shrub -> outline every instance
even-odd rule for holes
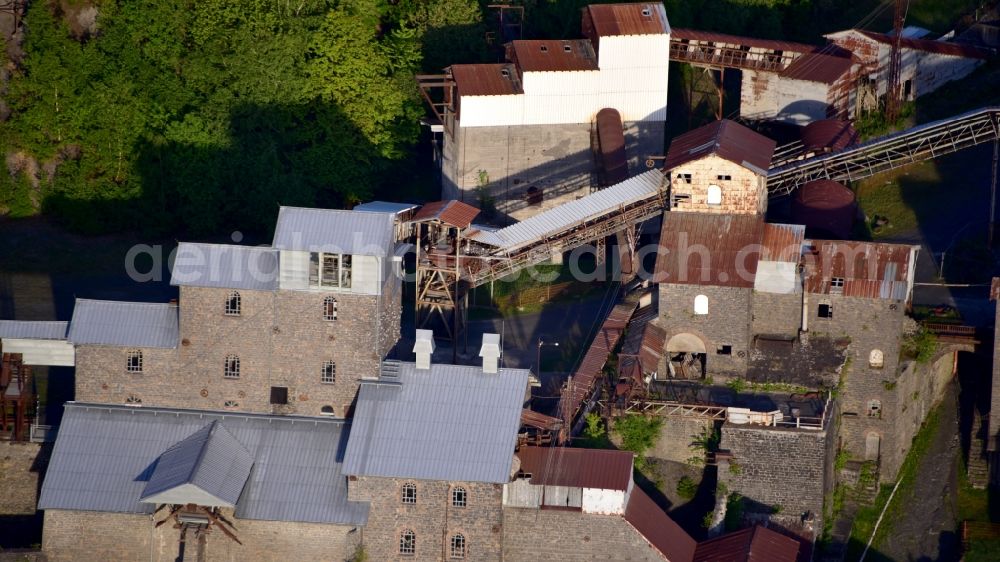
[[[676,490],[679,496],[683,499],[689,500],[695,497],[697,493],[698,485],[694,480],[687,476],[684,476],[678,481]]]

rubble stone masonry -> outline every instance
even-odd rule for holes
[[[764,177],[745,167],[715,155],[709,155],[697,160],[680,165],[669,171],[670,175],[672,207],[672,211],[724,214],[765,214],[767,206],[767,194]],[[711,204],[707,203],[708,189],[712,184],[721,188],[721,204]]]
[[[567,562],[585,560],[646,561],[663,562],[664,558],[645,538],[622,517],[588,514],[576,511],[518,508],[504,508],[503,560],[517,562]]]
[[[23,515],[33,515],[36,511],[37,495],[41,479],[51,454],[51,446],[34,443],[7,441],[0,441],[0,516]]]
[[[704,344],[706,351],[706,370],[709,375],[741,376],[746,374],[751,310],[751,289],[745,288],[661,283],[659,304],[660,310],[659,321],[667,333],[667,343],[674,336],[684,333],[696,335]],[[708,314],[698,315],[694,313],[694,300],[697,295],[706,295],[708,299]],[[720,353],[724,345],[731,346],[728,354]]]

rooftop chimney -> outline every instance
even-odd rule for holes
[[[479,356],[483,358],[483,372],[488,373],[498,373],[498,362],[501,355],[500,342],[500,337],[498,334],[486,333],[483,336],[483,341]]]
[[[431,356],[435,348],[432,330],[417,329],[416,332],[415,342],[413,350],[416,356],[416,368],[422,370],[429,370],[431,363]]]

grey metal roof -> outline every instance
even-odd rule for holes
[[[362,381],[344,461],[344,473],[354,475],[457,481],[505,483],[509,480],[512,460],[529,373],[522,369],[501,369],[495,374],[485,374],[480,366],[460,366],[432,364],[431,370],[416,370],[414,363],[400,362],[398,366],[398,382]]]
[[[217,420],[213,420],[201,429],[167,449],[159,458],[139,500],[149,503],[190,503],[175,493],[176,489],[188,485],[196,487],[205,493],[216,498],[220,505],[235,507],[253,465],[253,458],[238,440]],[[149,502],[150,498],[170,495],[175,501],[161,501]]]
[[[68,322],[62,321],[34,321],[0,320],[0,338],[48,339],[49,340],[66,340],[67,334]]]
[[[270,247],[263,247],[217,244],[189,243],[179,243],[174,261],[171,267],[171,285],[184,286],[211,287],[253,290],[274,290],[278,288],[278,251]]]
[[[379,201],[372,201],[365,203],[359,204],[354,207],[352,211],[373,212],[378,212],[396,214],[415,209],[421,206],[417,204]]]
[[[319,251],[357,255],[387,256],[391,253],[394,243],[394,216],[386,213],[361,212],[341,210],[280,207],[273,243],[273,247],[282,250]]]
[[[368,518],[368,503],[348,502],[346,480],[341,469],[343,448],[348,436],[348,425],[337,419],[224,413],[192,410],[70,403],[65,404],[65,410],[39,499],[39,509],[57,509],[149,514],[156,506],[140,502],[140,497],[156,467],[156,462],[167,449],[216,421],[230,433],[252,456],[254,464],[236,507],[236,517],[247,519],[345,524],[364,524]]]
[[[82,299],[77,298],[67,338],[74,344],[95,344],[160,348],[176,348],[179,339],[178,308],[175,304],[159,303],[147,303]]]
[[[482,243],[510,250],[517,248],[525,244],[541,240],[552,233],[560,231],[583,220],[605,214],[622,206],[651,197],[663,186],[664,177],[661,171],[654,169],[633,177],[623,182],[576,200],[558,206],[531,217],[523,221],[493,232],[481,230],[471,235],[472,239]]]

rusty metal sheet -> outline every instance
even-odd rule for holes
[[[802,246],[805,233],[805,227],[801,225],[795,225],[771,223],[765,223],[762,240],[761,260],[783,262],[798,262],[801,256]]]
[[[625,516],[626,521],[634,528],[669,561],[691,561],[695,555],[697,544],[693,538],[689,535],[644,492],[638,487],[634,487],[630,495],[629,501],[626,507]]]
[[[628,163],[626,155],[625,142],[623,131],[623,125],[620,113],[612,108],[603,108],[597,114],[597,130],[604,175],[603,180],[603,185],[614,185],[625,181],[628,177]]]
[[[679,166],[712,154],[764,174],[769,168],[776,144],[775,141],[733,121],[721,120],[698,128],[674,138],[670,145],[664,165],[665,170],[672,170]]]
[[[626,491],[631,479],[633,463],[633,453],[628,451],[558,447],[541,447],[525,446],[516,453],[521,462],[520,471],[531,474],[530,483],[534,485],[557,486]]]
[[[558,418],[539,413],[529,409],[523,409],[521,416],[521,424],[538,429],[552,431],[557,431],[562,425],[562,420]]]
[[[707,31],[674,28],[671,33],[671,40],[701,41],[744,47],[767,49],[786,52],[807,53],[813,52],[817,47],[813,45],[777,40],[770,40],[739,36]]]
[[[591,5],[584,9],[583,22],[585,33],[591,26],[598,36],[617,36],[663,34],[669,33],[670,29],[662,3],[632,3],[628,4],[611,4]]]
[[[755,527],[739,530],[698,544],[693,557],[693,562],[745,561],[750,562],[795,562],[799,556],[800,544],[798,540],[757,524]]]
[[[516,40],[507,45],[507,58],[513,62],[523,72],[572,71],[585,71],[598,70],[597,60],[591,43],[583,38],[575,40]]]
[[[815,241],[806,241],[804,256],[806,276],[806,290],[812,293],[828,294],[839,291],[845,296],[902,300],[907,298],[909,263],[915,247],[909,245],[848,241]],[[843,280],[841,288],[830,282],[834,278]]]
[[[504,64],[462,64],[452,65],[449,69],[457,87],[459,96],[475,96],[514,95],[523,93],[516,69],[513,64],[506,63]]]
[[[781,74],[785,78],[830,84],[834,83],[850,71],[854,63],[850,58],[834,56],[820,53],[807,53],[795,59]]]
[[[601,374],[608,357],[617,344],[635,309],[637,303],[623,303],[617,305],[612,309],[587,351],[573,375],[572,384],[562,393],[562,406],[565,419],[571,419],[579,408],[591,395],[596,381]]]
[[[935,40],[917,39],[904,37],[900,39],[901,48],[968,58],[989,59],[990,53],[970,45]],[[853,31],[862,35],[876,42],[889,45],[893,44],[893,37],[886,34],[863,30],[854,29]]]
[[[478,208],[456,200],[448,200],[428,203],[424,205],[416,212],[411,220],[416,222],[430,220],[436,220],[455,227],[462,229],[466,228],[471,225],[472,221],[480,212]]]
[[[660,248],[667,251],[658,256],[653,282],[665,283],[722,286],[752,288],[754,284],[765,223],[761,217],[750,215],[723,215],[699,213],[672,213],[665,213],[661,233]]]

